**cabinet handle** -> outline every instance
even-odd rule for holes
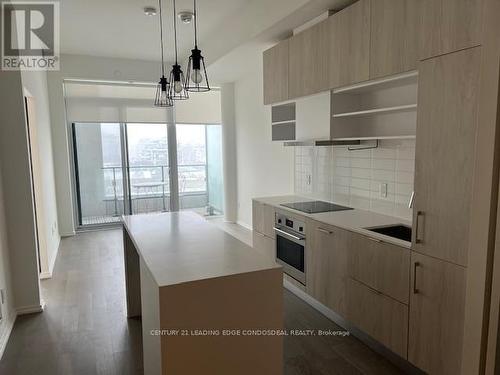
[[[415,243],[422,243],[423,241],[419,236],[419,232],[420,224],[419,226],[420,218],[420,217],[424,218],[424,212],[422,211],[418,211],[416,215],[415,232]]]
[[[323,233],[326,234],[330,235],[334,233],[333,232],[319,227],[317,229],[318,231]]]
[[[413,288],[413,293],[418,295],[419,291],[417,287],[417,267],[421,266],[419,262],[414,262],[414,273]]]
[[[371,237],[367,237],[368,239],[374,242],[381,243],[382,241],[382,240],[375,238]]]

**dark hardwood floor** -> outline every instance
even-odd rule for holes
[[[42,293],[47,306],[43,313],[18,317],[0,365],[0,375],[113,375],[142,374],[142,351],[141,324],[139,320],[126,319],[124,309],[124,277],[121,230],[82,233],[72,238],[63,238],[52,279],[42,281]],[[382,374],[397,374],[402,373],[389,362],[353,337],[286,336],[285,341],[285,375]],[[343,330],[291,293],[284,290],[286,329],[293,330],[317,329],[328,330]]]

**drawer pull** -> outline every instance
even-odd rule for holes
[[[368,239],[375,242],[380,243],[382,242],[382,240],[375,238],[371,237],[367,237]]]
[[[334,233],[333,232],[325,229],[321,228],[318,227],[317,229],[318,231],[323,233],[326,234],[330,235]]]
[[[414,262],[414,271],[413,288],[413,293],[418,295],[419,291],[417,287],[417,269],[420,265],[420,263],[418,262]]]
[[[416,221],[415,226],[416,224],[415,233],[415,243],[417,243],[418,244],[423,242],[422,238],[418,235],[420,235],[420,229],[419,231],[420,225],[419,226],[420,220],[420,218],[424,219],[424,212],[422,211],[418,211],[416,215]]]

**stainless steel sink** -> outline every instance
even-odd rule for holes
[[[389,225],[369,228],[365,229],[381,234],[402,240],[404,241],[411,242],[412,228],[409,226],[401,224],[397,224],[393,225]]]

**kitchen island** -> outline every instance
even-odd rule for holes
[[[188,375],[193,374],[240,374],[283,374],[283,299],[281,267],[266,255],[241,242],[194,213],[188,212],[123,216],[124,249],[127,309],[128,318],[142,316],[144,367],[144,374]]]

